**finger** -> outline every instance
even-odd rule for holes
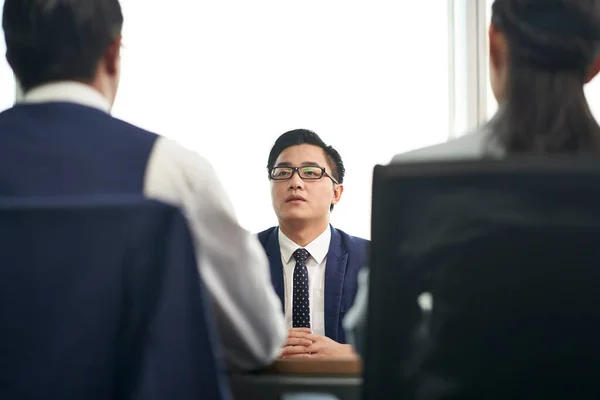
[[[326,340],[327,339],[325,336],[314,334],[304,334],[302,337],[302,338],[307,339],[313,342],[321,342]]]
[[[294,355],[299,354],[308,353],[307,348],[306,346],[290,346],[282,349],[281,354],[281,355],[286,357],[290,355]]]
[[[308,335],[309,337],[311,334],[304,332],[299,332],[295,331],[293,332],[289,332],[288,335],[288,339],[291,338],[297,338],[304,339],[308,339]]]
[[[308,347],[306,346],[310,346],[314,343],[312,341],[304,338],[288,338],[286,342],[286,346],[303,346]]]
[[[314,356],[314,355],[307,353],[303,353],[301,354],[297,354],[286,356],[283,358],[290,359],[304,359],[313,358]]]
[[[312,329],[310,328],[291,328],[290,327],[289,332],[297,332],[312,333]]]
[[[308,353],[316,354],[317,355],[321,353],[327,347],[320,343],[313,343],[313,344],[305,348]]]
[[[304,353],[308,353],[307,348],[307,346],[289,346],[283,348],[281,354],[286,355],[297,354]]]

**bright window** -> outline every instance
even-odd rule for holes
[[[449,135],[448,72],[448,10],[446,1],[401,2],[396,0],[358,1],[341,0],[289,2],[278,0],[196,2],[187,0],[171,0],[168,8],[159,0],[122,0],[125,17],[121,86],[113,115],[173,139],[203,155],[212,163],[232,200],[243,225],[255,233],[277,223],[271,207],[269,183],[266,177],[267,155],[276,138],[285,131],[297,128],[311,129],[340,151],[347,170],[344,196],[331,216],[334,225],[354,235],[370,237],[371,168],[378,163],[387,163],[395,153],[447,140]]]
[[[0,111],[3,111],[13,105],[15,100],[15,82],[12,71],[5,58],[6,49],[3,31],[0,28]],[[2,7],[0,7],[0,22],[2,19]]]
[[[487,98],[486,102],[487,110],[488,117],[491,118],[496,113],[498,106],[497,102],[492,91],[489,78],[489,67],[490,69],[489,60],[489,41],[487,35],[485,39],[486,43],[486,54],[482,55],[482,56],[486,57],[487,62],[487,66],[488,78],[486,81],[487,89]],[[487,0],[487,22],[489,26],[491,19],[492,9],[492,5],[495,0]]]
[[[600,77],[596,77],[595,79],[586,86],[586,93],[587,99],[593,114],[598,121],[600,121]]]

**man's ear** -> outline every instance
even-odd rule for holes
[[[9,51],[6,51],[5,56],[6,60],[10,67],[14,70],[14,67],[10,56],[8,52]]]
[[[334,195],[331,204],[334,205],[338,203],[341,199],[341,198],[344,188],[343,184],[335,184],[334,191]]]
[[[494,25],[490,25],[488,32],[489,54],[488,54],[490,66],[497,70],[502,67],[503,58],[506,52],[506,42],[503,33],[497,29]]]
[[[600,54],[593,62],[590,67],[589,66],[586,76],[585,81],[586,85],[588,83],[596,77],[600,71]]]
[[[105,66],[106,72],[111,75],[116,75],[119,69],[118,67],[120,59],[120,53],[122,45],[122,37],[119,35],[109,46],[105,52],[103,57],[103,61]]]

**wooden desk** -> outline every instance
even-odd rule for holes
[[[362,383],[362,360],[355,358],[346,358],[342,359],[312,359],[304,360],[282,359],[277,361],[271,366],[260,372],[244,374],[230,374],[230,382],[236,400],[250,399],[273,400],[280,400],[284,394],[301,393],[312,393],[331,394],[342,400],[359,400]]]
[[[264,370],[263,373],[267,374],[305,376],[317,376],[360,377],[362,374],[362,359],[358,358],[317,359],[282,359],[278,360],[272,365]]]

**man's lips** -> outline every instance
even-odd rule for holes
[[[286,202],[299,201],[306,201],[306,200],[303,196],[297,195],[291,195],[285,198]]]

